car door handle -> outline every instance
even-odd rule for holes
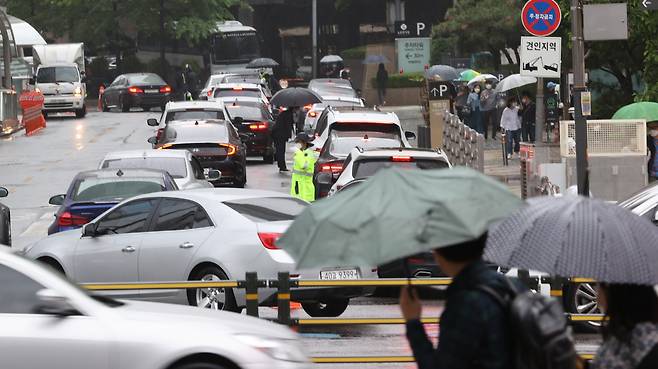
[[[132,246],[126,246],[128,247],[124,247],[121,251],[125,253],[131,253],[137,250]]]
[[[193,244],[189,242],[186,242],[181,244],[180,243],[179,248],[184,249],[188,249],[194,247],[194,244]]]

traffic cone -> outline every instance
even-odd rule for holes
[[[99,88],[98,97],[98,105],[97,107],[99,112],[103,110],[102,107],[102,96],[104,92],[105,88],[102,84]]]

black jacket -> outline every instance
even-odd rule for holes
[[[522,119],[521,121],[522,125],[528,125],[528,124],[532,125],[535,123],[536,111],[536,105],[534,102],[530,101],[528,105],[523,105],[523,108],[519,110],[519,117],[520,115]]]
[[[291,109],[287,109],[279,114],[276,119],[275,124],[272,130],[272,137],[276,140],[286,140],[291,138],[291,134],[293,125],[293,113]]]

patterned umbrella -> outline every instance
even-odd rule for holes
[[[459,73],[454,67],[446,65],[432,65],[426,73],[426,77],[431,78],[438,76],[441,80],[446,81],[451,81],[459,79]]]
[[[480,75],[480,73],[476,71],[471,69],[467,69],[467,70],[462,71],[459,76],[458,81],[467,82]]]
[[[658,228],[645,218],[638,216],[619,206],[598,200],[575,196],[565,196],[560,198],[552,197],[545,197],[528,200],[528,205],[490,229],[485,259],[501,266],[535,270],[563,277],[584,277],[593,278],[601,282],[651,285],[658,284]]]

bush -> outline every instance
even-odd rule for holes
[[[145,68],[144,64],[140,62],[140,61],[135,54],[128,54],[130,55],[125,55],[121,61],[121,69],[122,73],[135,73],[144,72],[144,68]]]
[[[354,48],[344,50],[339,54],[345,59],[356,59],[361,60],[365,58],[366,50],[366,46],[359,46]]]
[[[416,73],[395,74],[391,74],[388,79],[387,88],[398,88],[421,87],[425,87],[425,80],[423,72],[414,72]],[[377,83],[376,78],[371,78],[371,88],[377,88]]]

